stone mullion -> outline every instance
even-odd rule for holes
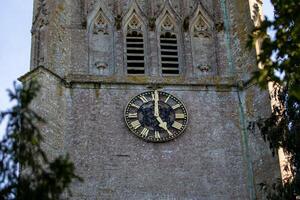
[[[125,75],[126,65],[125,67],[124,57],[125,53],[124,46],[124,39],[123,32],[121,31],[117,31],[115,35],[115,44],[119,44],[115,46],[116,57],[114,58],[115,60],[116,65],[115,72],[117,76],[123,76]]]
[[[149,46],[150,54],[148,54],[149,65],[148,67],[150,76],[159,76],[160,74],[160,68],[158,60],[158,43],[157,36],[156,32],[152,31],[150,31],[148,35],[149,39]]]
[[[185,60],[185,66],[183,71],[183,75],[187,77],[194,77],[196,73],[193,72],[193,64],[192,59],[193,61],[192,54],[192,49],[191,42],[191,38],[189,33],[184,33],[184,50],[186,59]]]

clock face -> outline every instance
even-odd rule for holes
[[[187,114],[187,110],[182,102],[172,95],[165,92],[154,90],[156,91],[151,91],[140,94],[133,98],[128,104],[125,110],[125,118],[127,125],[131,131],[137,136],[147,141],[152,142],[163,142],[171,140],[177,137],[183,133],[186,127],[188,118]]]

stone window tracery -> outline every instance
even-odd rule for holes
[[[128,24],[127,29],[128,32],[131,32],[136,31],[142,33],[142,24],[136,15],[137,14],[133,14],[132,18],[131,19]]]
[[[209,37],[211,36],[210,31],[211,33],[211,30],[209,26],[203,19],[201,15],[200,15],[197,20],[193,27],[193,36],[196,37],[201,37],[201,36],[205,37]]]
[[[174,31],[174,25],[172,21],[171,20],[169,15],[168,14],[162,24],[161,29],[162,32]]]
[[[104,17],[103,12],[104,11],[100,10],[98,15],[94,23],[94,34],[97,34],[102,33],[106,35],[109,34],[108,29],[109,27],[107,19]]]

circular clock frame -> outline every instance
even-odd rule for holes
[[[188,113],[186,108],[183,102],[176,97],[166,92],[156,90],[144,92],[132,98],[127,105],[124,112],[124,116],[127,126],[132,133],[138,137],[148,142],[166,142],[174,139],[178,137],[183,134],[185,130],[188,123]]]

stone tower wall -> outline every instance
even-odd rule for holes
[[[32,69],[38,66],[43,65],[63,76],[70,74],[109,75],[121,76],[126,75],[124,67],[126,67],[124,49],[124,27],[128,19],[127,15],[131,15],[133,4],[136,2],[139,17],[145,25],[145,45],[148,53],[146,65],[148,75],[159,76],[158,43],[159,21],[163,17],[165,8],[169,10],[172,16],[176,18],[180,48],[182,59],[180,64],[183,71],[182,76],[192,78],[206,77],[214,75],[226,77],[242,73],[242,69],[253,67],[256,63],[252,61],[251,66],[245,66],[246,60],[242,60],[244,45],[248,33],[251,28],[249,9],[249,5],[243,1],[205,1],[187,0],[153,1],[85,1],[81,0],[65,1],[55,1],[37,0],[36,5],[33,29],[33,46]],[[208,27],[207,37],[194,32],[193,28],[199,24],[199,20],[203,20]],[[99,13],[106,26],[105,35],[103,32],[95,33],[95,24],[99,18]],[[106,65],[106,69],[102,69],[97,63],[102,63]],[[246,59],[250,60],[251,56],[246,51]],[[244,13],[246,17],[241,17],[239,13]],[[209,67],[208,71],[205,67]],[[202,50],[209,49],[209,51]]]
[[[74,183],[72,199],[138,199],[201,199],[205,200],[226,199],[261,199],[263,195],[258,188],[258,184],[263,181],[269,181],[278,174],[278,165],[259,135],[250,135],[247,130],[248,122],[258,117],[267,115],[270,111],[268,95],[253,86],[243,84],[256,67],[255,53],[245,49],[248,34],[253,26],[250,13],[249,1],[233,0],[154,0],[36,0],[33,24],[31,71],[20,79],[26,81],[37,78],[42,86],[41,95],[36,99],[34,106],[49,123],[42,129],[46,136],[46,147],[50,155],[56,155],[68,152],[75,163],[77,171],[85,179],[84,183]],[[183,135],[175,140],[160,144],[148,143],[136,137],[127,129],[123,116],[124,109],[127,103],[133,96],[157,86],[182,100],[185,104],[189,113],[189,121],[187,129]],[[126,64],[125,37],[133,13],[138,20],[145,39],[145,75],[127,75]],[[178,37],[179,61],[180,75],[172,76],[162,76],[159,49],[159,38],[166,15],[170,16],[174,31]]]

